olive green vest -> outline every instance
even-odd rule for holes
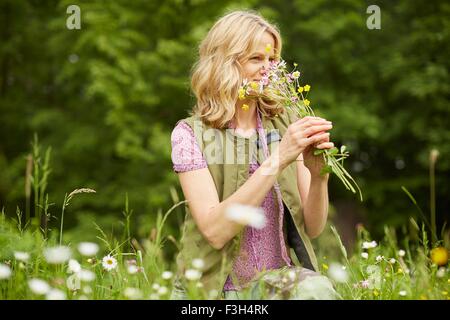
[[[232,130],[212,129],[194,116],[182,120],[191,127],[208,165],[209,170],[212,176],[220,201],[225,200],[243,185],[249,177],[249,161],[253,150],[258,149],[256,153],[260,164],[264,158],[262,148],[256,148],[256,139],[243,138],[234,134]],[[240,249],[240,242],[244,229],[230,241],[220,250],[214,249],[201,234],[190,213],[188,205],[185,204],[186,214],[180,242],[180,251],[177,257],[178,275],[177,279],[183,279],[183,275],[186,269],[192,268],[191,261],[196,258],[204,259],[205,264],[200,281],[207,292],[216,292],[219,299],[227,277],[232,271],[232,264]],[[289,234],[294,235],[289,243],[296,255],[298,260],[290,258],[295,265],[302,265],[318,271],[317,262],[311,242],[305,231],[303,219],[302,208],[297,182],[297,165],[295,161],[282,171],[277,180],[280,186],[283,202],[287,209],[292,229]],[[281,138],[286,131],[289,124],[297,119],[290,110],[272,118],[262,117],[262,125],[266,134],[277,132]],[[279,141],[270,142],[270,136],[267,142],[270,150],[277,146]],[[217,159],[234,159],[233,163],[226,161],[217,161]],[[209,152],[211,147],[215,147],[216,152]],[[217,155],[217,145],[221,154]],[[283,229],[286,235],[286,225]]]

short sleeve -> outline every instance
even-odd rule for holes
[[[207,167],[207,163],[195,138],[193,130],[189,125],[182,121],[180,121],[173,130],[171,136],[171,141],[172,149],[171,156],[173,164],[173,170],[177,173],[201,169]]]

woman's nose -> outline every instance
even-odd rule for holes
[[[261,72],[262,74],[267,72],[269,69],[270,65],[270,61],[268,59],[266,60],[265,60],[261,68]]]

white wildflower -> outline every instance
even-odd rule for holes
[[[362,252],[361,255],[362,258],[367,259],[368,259],[369,255],[367,252]]]
[[[49,300],[66,300],[66,294],[62,291],[58,289],[52,288],[54,289],[49,290],[46,295],[46,299]]]
[[[390,265],[391,264],[395,264],[396,263],[396,259],[392,258],[389,260]]]
[[[398,255],[401,257],[404,257],[406,253],[405,251],[401,249],[401,250],[398,251]]]
[[[399,291],[399,295],[402,296],[406,296],[407,294],[408,293],[404,290],[400,290],[402,291]]]
[[[72,291],[75,291],[80,289],[80,279],[78,274],[74,274],[70,276],[69,276],[66,281],[67,288]]]
[[[163,286],[158,289],[158,294],[160,295],[164,295],[168,293],[168,291],[167,287]]]
[[[168,280],[172,278],[173,274],[171,271],[164,271],[161,276],[162,276],[163,279]]]
[[[378,262],[381,262],[384,258],[384,256],[380,255],[379,254],[376,258],[377,263]]]
[[[363,242],[362,247],[365,249],[375,248],[377,245],[376,241],[372,241],[370,242]]]
[[[331,263],[329,267],[328,272],[329,277],[336,281],[337,282],[344,283],[348,281],[348,274],[346,270],[342,268],[344,267],[343,266],[337,263]]]
[[[83,269],[81,269],[78,274],[79,279],[82,281],[86,282],[90,282],[94,280],[95,280],[95,273],[89,270]]]
[[[73,273],[77,273],[81,270],[81,266],[77,260],[71,259],[70,258],[68,265],[68,272]]]
[[[102,265],[105,270],[110,271],[116,268],[117,266],[117,260],[113,257],[109,255],[108,255],[104,257],[103,257],[102,261]]]
[[[92,288],[89,286],[84,286],[83,289],[82,288],[84,294],[91,294],[92,292]]]
[[[142,297],[142,293],[138,288],[128,287],[124,289],[124,295],[129,299],[141,299]]]
[[[231,220],[243,225],[248,225],[254,228],[261,229],[265,226],[266,222],[266,218],[263,209],[251,206],[244,205],[238,204],[230,204],[226,210],[226,216]]]
[[[139,267],[133,264],[129,265],[127,267],[127,272],[130,274],[137,274],[135,273],[139,272]]]
[[[40,295],[42,295],[47,294],[50,290],[51,289],[48,283],[41,279],[35,278],[28,281],[28,283],[29,287],[33,293]]]
[[[204,268],[205,264],[203,260],[199,258],[195,258],[197,259],[193,259],[192,264],[193,267],[198,270],[202,270]]]
[[[54,247],[46,248],[44,251],[44,255],[47,262],[51,264],[60,264],[65,262],[69,260],[71,256],[71,251],[69,247],[63,246],[56,246]]]
[[[201,278],[201,272],[195,269],[189,269],[185,271],[185,277],[189,280],[193,280],[191,281],[197,280]]]
[[[84,256],[91,257],[95,255],[96,255],[99,250],[99,248],[98,244],[91,242],[80,242],[78,246],[78,251]]]
[[[440,278],[443,278],[445,275],[446,271],[445,267],[440,267],[436,273],[436,276]]]
[[[11,274],[11,270],[9,266],[5,264],[1,263],[0,264],[0,280],[6,279],[10,278]]]
[[[29,253],[25,252],[18,251],[14,251],[14,256],[16,260],[26,262],[28,261],[30,256]]]
[[[153,289],[157,291],[160,287],[161,286],[157,283],[154,283],[152,286]]]
[[[288,276],[291,281],[295,281],[296,277],[296,272],[292,270],[291,269],[288,273]]]

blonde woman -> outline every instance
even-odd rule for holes
[[[244,80],[260,81],[271,64],[275,63],[281,55],[282,41],[278,30],[255,12],[235,11],[224,16],[216,22],[199,46],[199,60],[193,68],[191,83],[196,102],[190,117],[179,121],[171,134],[173,167],[178,176],[187,203],[185,222],[182,230],[181,249],[177,258],[178,273],[172,298],[177,299],[188,298],[187,290],[202,288],[206,298],[246,298],[335,299],[337,295],[328,279],[318,273],[317,262],[310,240],[320,235],[326,223],[328,211],[328,175],[320,176],[322,159],[313,155],[313,147],[325,149],[334,147],[328,132],[332,127],[331,122],[319,117],[309,117],[300,119],[275,102],[262,99],[239,99],[239,88]],[[232,219],[228,215],[230,208],[240,208],[243,221],[254,207],[261,208],[266,221],[262,228],[253,227]]]

